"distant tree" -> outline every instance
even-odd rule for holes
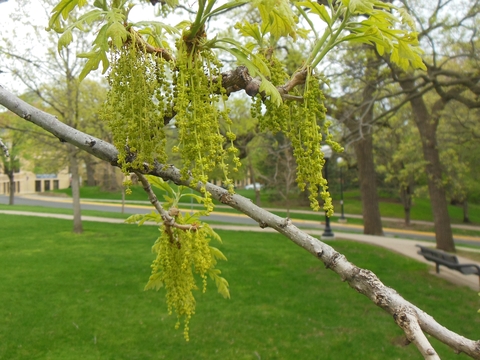
[[[426,181],[423,170],[425,165],[419,144],[420,142],[418,131],[409,119],[411,114],[407,109],[400,109],[396,115],[391,117],[388,121],[374,133],[375,155],[377,172],[383,176],[386,183],[390,184],[397,189],[404,209],[405,219],[405,225],[410,226],[410,214],[416,186],[422,181]]]
[[[364,233],[372,235],[383,235],[383,231],[380,212],[374,161],[373,142],[374,122],[378,115],[378,99],[383,96],[384,77],[381,73],[381,62],[376,56],[374,46],[366,44],[350,44],[341,51],[343,62],[327,70],[327,77],[335,80],[337,86],[329,88],[327,93],[329,113],[344,129],[340,142],[352,148],[355,155],[356,165],[362,202],[362,211],[364,226]],[[333,54],[331,61],[336,61],[338,54]]]
[[[463,3],[461,8],[456,7],[447,0],[443,0],[433,3],[426,1],[416,1],[402,0],[401,2],[410,13],[419,29],[418,37],[425,51],[423,58],[428,70],[426,73],[406,72],[393,64],[390,64],[391,77],[402,89],[404,101],[411,106],[413,117],[420,134],[430,197],[435,225],[437,248],[449,251],[455,250],[448,211],[447,193],[444,185],[442,165],[438,140],[438,129],[444,111],[450,103],[457,102],[471,109],[480,108],[479,93],[478,48],[479,36],[476,30],[480,11],[476,0],[469,0]]]
[[[17,189],[15,181],[15,173],[20,172],[20,165],[19,148],[21,145],[21,138],[15,133],[7,138],[3,136],[2,140],[4,151],[0,155],[2,163],[3,171],[8,177],[9,181],[9,205],[14,205],[14,199],[15,193]]]
[[[43,38],[39,34],[43,27],[39,25],[36,16],[26,11],[27,7],[25,3],[20,2],[18,11],[14,20],[31,29],[29,35],[44,45],[45,54],[40,55],[32,54],[18,44],[10,38],[4,38],[0,53],[4,53],[8,59],[4,61],[4,66],[27,88],[30,95],[36,96],[42,105],[42,109],[54,113],[65,123],[72,127],[85,130],[100,137],[104,136],[106,132],[100,133],[96,130],[101,126],[97,115],[105,99],[106,88],[91,80],[80,83],[79,76],[85,61],[75,56],[85,50],[86,43],[83,38],[78,39],[76,48],[65,48],[58,51],[56,45],[60,36],[52,34]],[[67,162],[71,178],[74,220],[73,231],[80,234],[83,230],[81,219],[80,196],[80,151],[75,147],[68,144],[62,144],[64,154],[55,159]],[[53,1],[42,0],[46,8],[53,6]],[[50,146],[55,147],[59,145],[58,140]],[[20,16],[24,11],[26,16]],[[16,61],[8,61],[9,58]]]

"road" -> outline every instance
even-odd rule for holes
[[[15,201],[15,205],[22,205],[71,209],[72,203],[70,198],[42,196],[31,194],[33,195],[16,196]],[[257,225],[256,222],[245,215],[240,213],[225,213],[214,211],[208,218],[209,222],[243,225]],[[390,228],[384,228],[385,237],[398,237],[423,240],[434,241],[435,238],[434,233]],[[82,210],[93,210],[107,212],[122,212],[122,207],[120,203],[111,203],[88,200],[81,200],[81,206]],[[293,212],[292,217],[293,223],[300,228],[307,229],[323,229],[325,226],[323,216],[319,214],[319,221],[294,219],[295,215]],[[129,214],[136,214],[151,213],[152,207],[146,202],[139,202],[139,204],[127,203],[124,208],[124,213]],[[363,233],[363,226],[359,225],[331,222],[332,231],[356,233]],[[467,244],[480,246],[480,237],[454,235],[455,243],[462,244]],[[0,204],[8,204],[8,197],[0,194]],[[476,229],[480,231],[479,227],[470,227]],[[189,211],[188,206],[185,210]],[[206,217],[201,220],[207,220]]]

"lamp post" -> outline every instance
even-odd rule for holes
[[[330,224],[330,219],[327,214],[327,212],[325,212],[325,228],[324,232],[321,236],[322,241],[323,240],[331,240],[335,239],[335,236],[331,229]],[[331,147],[327,145],[323,145],[321,148],[322,153],[323,151],[325,162],[324,169],[325,175],[325,179],[328,183],[328,162],[332,155],[332,151]]]
[[[337,163],[339,167],[340,171],[340,193],[341,201],[340,199],[341,211],[341,215],[339,219],[337,220],[342,223],[348,222],[344,215],[344,206],[343,187],[343,167],[344,159],[340,157],[338,158],[337,159]]]

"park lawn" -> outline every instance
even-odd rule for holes
[[[206,294],[197,296],[197,312],[190,324],[190,342],[185,342],[181,330],[174,330],[175,317],[167,314],[163,292],[143,291],[153,258],[150,249],[158,233],[157,228],[84,222],[85,233],[81,235],[71,234],[71,221],[43,218],[0,215],[0,261],[2,267],[0,281],[0,359],[303,359],[421,359],[414,346],[403,347],[399,345],[402,333],[390,316],[351,289],[316,259],[278,234],[230,232],[218,231],[224,240],[220,247],[230,261],[219,264],[230,284],[231,299],[226,300],[217,294],[212,284]],[[430,275],[426,265],[370,245],[345,241],[336,241],[331,244],[360,266],[373,270],[386,284],[395,288],[405,297],[434,316],[439,322],[467,337],[478,338],[480,316],[476,312],[480,304],[476,292],[455,286]],[[438,345],[441,359],[459,359],[467,357],[456,355],[444,346]]]

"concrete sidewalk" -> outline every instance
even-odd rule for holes
[[[460,286],[467,286],[476,291],[479,291],[479,277],[475,275],[464,275],[457,271],[451,270],[445,267],[440,267],[440,274],[436,274],[435,269],[435,263],[424,260],[424,257],[417,254],[418,249],[415,245],[432,246],[433,242],[376,236],[351,233],[335,232],[336,238],[363,242],[383,247],[421,262],[426,263],[432,266],[431,274],[447,280]],[[69,220],[73,219],[73,215],[54,214],[20,211],[0,210],[0,214],[4,214],[22,216],[29,216],[46,217]],[[218,230],[243,231],[266,232],[277,232],[270,228],[262,229],[256,226],[247,226],[229,225],[211,224],[212,228]],[[89,216],[81,216],[84,221],[102,222],[111,223],[124,223],[123,219],[97,217]],[[476,264],[480,266],[480,263],[460,256],[456,256],[461,264]],[[303,230],[313,236],[319,238],[324,230]],[[335,239],[328,242],[334,247]],[[155,225],[157,224],[145,222],[146,225]]]
[[[17,195],[18,197],[28,199],[35,199],[56,202],[64,202],[71,203],[72,201],[71,197],[61,196],[52,196],[52,194],[47,195],[39,193],[32,193],[34,194]],[[103,199],[94,199],[82,198],[81,203],[94,203],[99,204],[104,203],[117,204],[121,204],[123,200]],[[480,231],[480,225],[462,224],[451,224],[451,228],[476,231]],[[148,201],[132,200],[125,200],[125,205],[135,205],[151,207],[151,203]],[[319,212],[311,210],[302,210],[290,209],[290,214],[300,214],[319,215]],[[411,224],[430,226],[434,226],[433,221],[411,220]],[[385,217],[381,216],[382,221],[404,223],[404,219],[400,218]],[[203,205],[194,203],[190,204],[182,203],[181,207],[186,207],[203,208]],[[281,208],[272,208],[266,207],[265,210],[272,212],[281,212],[285,214],[286,210]],[[355,214],[343,214],[347,218],[363,219],[363,215]],[[214,207],[218,208],[231,209],[231,207],[227,205],[217,205]],[[339,212],[335,212],[334,216],[340,216]]]

